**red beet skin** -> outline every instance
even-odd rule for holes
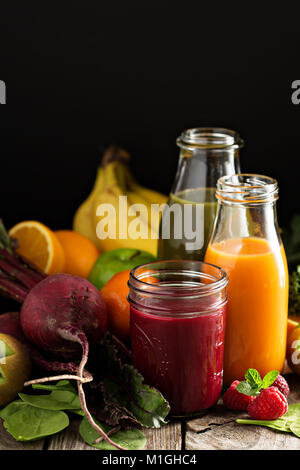
[[[77,343],[63,339],[59,331],[65,328],[73,327],[77,330],[84,332],[90,344],[97,343],[107,330],[107,314],[105,305],[101,295],[97,288],[87,280],[67,274],[57,274],[47,277],[30,290],[22,306],[20,318],[22,328],[28,340],[40,349],[48,351],[61,359],[77,352],[80,348]]]

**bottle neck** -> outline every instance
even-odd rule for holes
[[[263,238],[273,243],[280,243],[280,238],[277,219],[276,200],[278,199],[278,186],[276,180],[271,178],[259,175],[246,175],[241,174],[228,177],[223,177],[218,180],[216,195],[218,202],[218,206],[214,229],[212,237],[213,242],[219,242],[227,239],[256,237]]]
[[[239,155],[239,150],[244,144],[236,132],[230,130],[217,128],[197,128],[184,131],[177,140],[177,144],[180,148],[180,154],[177,172],[174,184],[171,193],[176,194],[187,189],[196,188],[215,188],[218,180],[222,176],[227,175],[231,175],[240,171]]]

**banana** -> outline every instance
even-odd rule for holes
[[[160,212],[156,214],[153,208],[153,218],[150,217],[151,211],[151,204],[163,204],[167,202],[167,197],[155,191],[143,187],[137,183],[131,174],[127,165],[129,156],[126,151],[111,146],[105,153],[98,171],[94,186],[89,196],[79,207],[74,217],[73,224],[73,229],[91,239],[98,247],[102,251],[125,247],[131,247],[150,252],[156,255]],[[134,212],[133,204],[143,204],[147,212]],[[141,233],[144,238],[135,238]],[[109,230],[111,238],[106,235]]]
[[[80,205],[75,214],[73,220],[73,230],[85,236],[97,245],[98,245],[98,241],[92,218],[92,205],[95,198],[103,184],[103,170],[100,166],[97,171],[97,174],[93,189],[87,199]]]

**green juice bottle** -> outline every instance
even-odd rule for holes
[[[158,256],[159,260],[184,259],[203,260],[215,218],[217,206],[215,191],[218,177],[240,173],[239,149],[243,146],[243,142],[237,132],[221,128],[195,128],[184,131],[176,142],[180,149],[179,161],[175,180],[166,206],[161,219],[158,246]]]

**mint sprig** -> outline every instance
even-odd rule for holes
[[[267,388],[273,384],[279,374],[279,372],[275,370],[268,372],[262,379],[259,373],[256,369],[249,368],[244,376],[246,380],[239,383],[236,388],[237,391],[246,395],[251,396],[258,396],[261,390]]]

